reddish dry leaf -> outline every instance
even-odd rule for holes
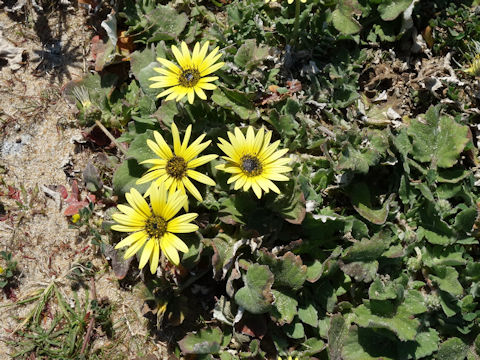
[[[8,192],[7,196],[11,199],[18,200],[16,201],[21,201],[20,198],[20,190],[17,189],[9,185],[8,188]]]
[[[66,188],[64,187],[66,186],[61,185],[59,186],[57,186],[57,193],[58,191],[61,195],[62,199],[66,199],[68,196],[68,192]]]
[[[300,81],[296,80],[291,80],[293,81],[287,81],[287,92],[282,94],[281,95],[278,91],[279,86],[275,85],[270,85],[268,88],[269,90],[272,94],[266,97],[262,100],[261,105],[269,104],[272,103],[280,101],[288,97],[292,97],[294,93],[301,91],[302,87],[302,85]]]
[[[72,184],[72,187],[70,195],[65,201],[68,205],[64,212],[64,216],[71,216],[77,214],[79,210],[89,205],[90,202],[95,203],[96,199],[95,195],[89,193],[84,200],[80,200],[80,195],[77,181],[75,179]]]
[[[91,40],[91,48],[90,52],[92,57],[94,61],[96,60],[99,54],[103,54],[105,50],[105,44],[101,39],[99,35],[95,35]]]

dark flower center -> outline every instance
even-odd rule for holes
[[[167,174],[174,178],[179,179],[183,178],[187,169],[187,164],[182,157],[175,156],[169,160],[168,161],[166,165],[166,170]]]
[[[256,176],[261,174],[263,169],[259,159],[255,156],[249,155],[244,155],[240,160],[240,167],[244,174],[250,177]]]
[[[184,70],[183,70],[179,77],[179,84],[184,87],[194,87],[198,82],[200,78],[200,74],[198,70],[194,69],[186,69]]]
[[[167,221],[161,217],[159,216],[153,216],[146,220],[145,229],[150,238],[160,238],[166,233],[167,227]]]

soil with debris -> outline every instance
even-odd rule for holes
[[[88,70],[90,40],[95,33],[93,27],[87,25],[86,10],[63,6],[52,10],[20,9],[19,13],[0,13],[0,250],[9,252],[18,263],[19,281],[14,287],[0,291],[0,359],[9,359],[17,349],[11,345],[19,341],[18,331],[22,329],[22,323],[34,304],[17,305],[21,300],[28,299],[55,281],[63,295],[72,301],[72,281],[67,278],[74,264],[92,263],[95,270],[96,299],[107,299],[112,304],[114,336],[109,338],[97,330],[91,339],[93,348],[111,349],[110,358],[133,358],[152,354],[164,359],[164,346],[147,335],[146,321],[141,312],[143,301],[136,290],[121,288],[109,265],[89,239],[77,229],[71,227],[71,221],[64,214],[66,204],[58,189],[70,189],[75,178],[82,184],[81,173],[94,155],[88,146],[79,145],[83,137],[73,114],[75,106],[68,103],[62,95],[62,88],[67,82],[80,79]],[[79,298],[86,292],[79,291]]]

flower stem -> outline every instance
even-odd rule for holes
[[[127,150],[123,145],[123,144],[118,143],[118,142],[115,138],[103,125],[103,124],[100,123],[100,121],[96,120],[96,124],[104,133],[116,146],[124,155],[127,155]]]
[[[295,16],[293,34],[292,39],[292,43],[297,42],[298,42],[298,28],[299,24],[300,8],[300,0],[295,0]]]

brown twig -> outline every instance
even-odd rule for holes
[[[95,122],[96,124],[104,133],[116,146],[125,156],[127,154],[127,150],[126,149],[123,145],[116,141],[115,137],[111,134],[109,130],[103,126],[100,121],[96,120]]]
[[[91,311],[89,325],[86,333],[84,339],[80,353],[81,354],[83,354],[86,348],[90,341],[91,334],[92,334],[95,323],[95,316],[90,306]],[[90,286],[92,293],[92,301],[96,300],[96,290],[94,278],[93,276],[90,280]]]

